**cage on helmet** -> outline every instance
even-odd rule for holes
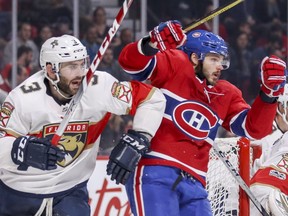
[[[86,67],[88,64],[87,60],[88,58],[87,51],[85,47],[78,39],[73,36],[69,35],[63,35],[59,37],[54,37],[47,39],[44,43],[41,48],[40,55],[40,65],[42,69],[46,72],[46,66],[48,62],[52,65],[52,69],[56,72],[59,72],[60,63],[75,61],[84,59],[85,61]]]
[[[229,53],[228,52],[228,47],[226,43],[223,39],[223,38],[211,32],[209,32],[205,30],[193,30],[195,31],[190,31],[187,35],[187,39],[186,43],[182,46],[182,50],[187,54],[189,58],[191,57],[192,53],[195,53],[198,57],[199,60],[204,60],[205,56],[210,53],[213,54],[218,54],[223,56],[224,58],[222,62],[223,69],[228,69],[230,65]]]
[[[278,99],[278,103],[279,102],[282,104],[283,108],[283,112],[282,114],[279,110],[279,108],[277,108],[277,113],[282,116],[283,119],[286,123],[287,125],[288,123],[286,116],[287,114],[287,110],[288,94],[288,84],[285,84],[284,89],[284,90],[283,94],[279,95]]]

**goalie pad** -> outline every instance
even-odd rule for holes
[[[268,203],[268,207],[272,216],[288,216],[288,199],[287,195],[283,193],[279,190],[275,189],[269,194]]]

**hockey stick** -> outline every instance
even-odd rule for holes
[[[196,27],[212,19],[218,15],[219,15],[224,12],[230,9],[235,6],[244,1],[245,0],[236,0],[234,1],[226,4],[213,10],[206,15],[196,20],[191,23],[186,27],[184,28],[184,32],[186,32],[186,33],[190,31]]]
[[[263,216],[270,216],[264,208],[251,191],[250,189],[237,171],[226,157],[225,155],[215,143],[213,146],[214,150],[217,155],[228,169],[229,171],[233,176],[236,180],[240,186],[246,193],[249,197],[250,199],[259,211]]]
[[[59,126],[56,132],[53,136],[51,142],[53,145],[57,145],[69,122],[74,112],[76,107],[79,103],[81,99],[83,94],[87,88],[90,82],[93,77],[94,73],[99,65],[100,61],[101,61],[103,56],[111,41],[115,35],[121,24],[127,12],[133,1],[134,0],[124,0],[123,4],[118,13],[112,25],[104,39],[97,53],[90,66],[86,76],[86,81],[84,78],[83,80],[79,90],[70,102],[67,112],[66,112],[62,121],[59,125]]]

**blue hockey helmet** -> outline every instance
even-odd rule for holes
[[[223,55],[224,59],[222,63],[223,69],[228,69],[230,65],[230,63],[228,51],[228,47],[225,41],[219,36],[205,30],[196,30],[189,32],[187,35],[187,39],[186,43],[182,46],[182,50],[188,55],[189,59],[192,53],[198,54],[197,55],[199,59],[200,60],[204,60],[205,56],[209,53]]]

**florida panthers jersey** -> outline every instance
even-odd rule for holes
[[[109,74],[105,72],[96,71],[93,78],[88,86],[75,110],[67,127],[59,142],[58,147],[64,150],[65,154],[65,159],[58,163],[57,169],[49,171],[44,171],[31,167],[26,171],[19,171],[11,158],[11,150],[13,142],[18,135],[30,135],[40,137],[51,137],[56,131],[67,110],[69,104],[59,104],[51,95],[48,86],[49,82],[45,77],[44,72],[40,71],[29,78],[23,83],[14,89],[8,96],[2,106],[0,116],[0,126],[2,130],[2,136],[0,140],[1,149],[0,154],[0,178],[3,183],[13,189],[27,193],[40,194],[51,194],[61,192],[69,189],[83,182],[87,181],[94,169],[101,132],[109,119],[111,112],[118,115],[127,114],[134,115],[133,130],[142,131],[154,135],[160,124],[163,115],[165,104],[165,99],[160,90],[140,82],[120,82]]]
[[[193,66],[185,53],[180,50],[168,50],[164,52],[159,52],[153,56],[146,56],[141,52],[141,40],[127,45],[122,51],[119,58],[119,62],[126,72],[133,76],[136,79],[141,81],[149,79],[153,85],[161,89],[167,99],[165,113],[161,125],[152,141],[150,156],[142,160],[143,164],[158,164],[177,167],[191,174],[204,184],[204,180],[200,176],[206,177],[208,158],[208,153],[213,143],[217,133],[217,129],[221,126],[230,131],[240,136],[244,136],[250,138],[261,138],[271,132],[273,119],[276,112],[276,104],[266,104],[258,96],[251,107],[245,102],[239,89],[225,80],[219,80],[215,86],[207,85],[206,80],[200,80],[195,74]]]
[[[284,194],[288,195],[288,132],[284,133],[275,126],[273,133],[256,142],[256,144],[260,144],[262,148],[262,154],[260,158],[254,161],[253,171],[253,175],[250,182],[250,188],[252,192],[262,205],[263,206],[268,206],[268,198],[275,190],[279,190]],[[261,215],[254,205],[252,203],[250,206],[250,215],[260,216]],[[274,125],[276,126],[276,122]]]
[[[255,140],[251,141],[251,146],[257,147],[257,146],[261,148],[261,153],[260,157],[255,159],[253,163],[253,166],[251,170],[251,175],[254,175],[257,170],[261,167],[262,167],[266,164],[267,165],[266,161],[268,160],[276,154],[278,153],[282,154],[279,152],[279,148],[281,149],[284,147],[285,150],[285,145],[281,146],[282,141],[281,140],[283,136],[283,132],[279,129],[276,122],[274,120],[273,124],[273,128],[272,133],[259,140]]]
[[[263,185],[261,186],[267,185],[268,187],[281,189],[280,190],[288,195],[288,189],[287,185],[288,181],[288,134],[287,132],[283,134],[278,128],[274,128],[276,129],[269,135],[262,139],[258,141],[262,148],[262,154],[259,159],[255,160],[253,168],[254,174],[251,180],[251,185],[253,188],[258,185]]]

